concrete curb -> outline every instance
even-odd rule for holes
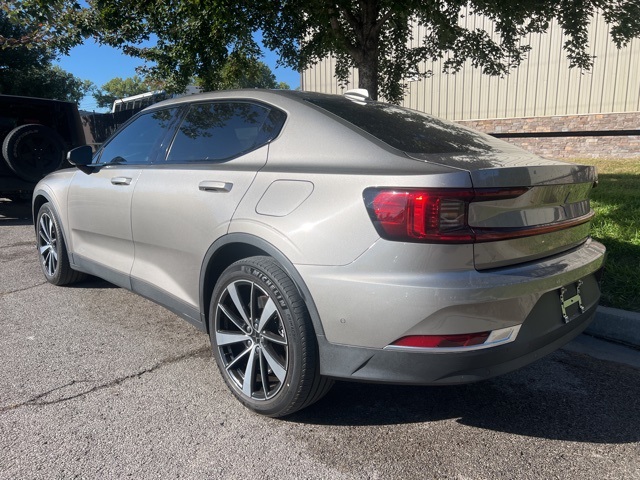
[[[636,347],[640,347],[640,313],[600,306],[597,310],[595,318],[591,324],[585,331],[586,334],[596,337]]]

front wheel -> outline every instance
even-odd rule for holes
[[[85,274],[71,269],[61,227],[56,215],[49,203],[45,203],[41,207],[38,213],[36,221],[37,246],[41,267],[47,281],[55,285],[64,285],[76,282],[84,278]]]
[[[332,381],[319,375],[318,353],[314,330],[305,305],[292,281],[271,257],[252,257],[235,263],[223,272],[213,292],[209,318],[210,324],[210,334],[214,356],[225,381],[232,392],[245,406],[263,415],[279,417],[293,413],[320,399],[331,387]]]

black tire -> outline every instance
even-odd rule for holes
[[[46,175],[60,168],[64,161],[65,155],[64,145],[60,136],[51,128],[36,124],[26,124],[13,129],[5,138],[2,145],[2,155],[10,169],[19,177],[26,181],[37,182]]]
[[[322,398],[332,386],[333,381],[319,374],[318,348],[313,327],[305,304],[292,281],[271,257],[252,257],[234,263],[223,272],[213,291],[209,319],[210,335],[214,357],[227,386],[246,407],[260,414],[272,417],[281,417],[295,412]]]
[[[55,285],[65,285],[75,283],[87,277],[84,273],[73,270],[70,266],[68,255],[61,227],[56,215],[49,203],[45,203],[41,207],[38,213],[35,226],[36,226],[37,243],[38,253],[42,270],[47,281]]]

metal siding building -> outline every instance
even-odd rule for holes
[[[486,76],[468,63],[456,74],[442,74],[442,61],[420,64],[420,70],[434,72],[430,78],[409,82],[402,105],[455,121],[468,120],[630,112],[640,112],[640,40],[636,39],[619,51],[610,39],[608,26],[601,15],[596,15],[589,29],[589,42],[590,54],[596,57],[593,69],[589,73],[570,67],[562,46],[565,40],[557,23],[553,22],[545,35],[529,35],[523,42],[533,46],[527,58],[519,67],[503,78]],[[335,60],[329,57],[301,74],[301,89],[306,90],[341,94],[344,90],[333,77]],[[493,23],[488,19],[463,12],[462,24],[469,28],[482,28],[493,34]],[[419,46],[424,34],[424,28],[415,25],[412,46]],[[357,88],[357,72],[354,68],[348,88]]]

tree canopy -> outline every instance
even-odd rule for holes
[[[216,90],[250,88],[283,89],[291,88],[284,82],[276,82],[276,78],[269,66],[262,62],[252,58],[233,56],[229,56],[219,72],[208,72],[216,75],[212,78],[203,79],[197,78],[193,82],[205,91]],[[107,108],[112,106],[115,100],[148,92],[154,90],[165,89],[161,82],[152,82],[135,75],[128,78],[115,77],[93,91],[93,95],[99,108]]]
[[[619,48],[640,34],[640,3],[635,0],[417,0],[383,0],[339,1],[328,3],[316,1],[288,0],[282,2],[278,15],[269,15],[266,3],[262,26],[267,45],[279,51],[285,63],[303,68],[331,54],[336,58],[336,77],[345,81],[352,66],[358,67],[360,88],[366,88],[375,97],[379,93],[389,100],[397,102],[402,99],[404,78],[420,78],[429,74],[418,69],[419,62],[443,59],[444,71],[457,72],[467,60],[488,75],[505,75],[525,58],[530,47],[519,42],[531,33],[546,33],[552,19],[556,20],[566,36],[564,48],[572,66],[589,69],[593,61],[588,52],[588,27],[596,11],[601,10],[611,27],[611,37]],[[499,41],[493,40],[488,30],[467,28],[461,20],[467,5],[472,13],[492,20],[494,33],[498,35]],[[426,31],[418,47],[408,48],[413,35],[412,24],[419,24]]]
[[[6,8],[13,16],[38,27],[25,37],[11,41],[44,43],[63,50],[80,41],[85,36],[93,36],[103,43],[121,48],[124,52],[151,62],[146,73],[167,82],[169,88],[183,89],[195,75],[207,82],[220,78],[220,72],[229,56],[236,55],[252,59],[260,59],[260,47],[254,33],[261,30],[265,45],[279,53],[281,63],[300,71],[331,54],[336,58],[336,76],[344,82],[351,67],[359,68],[359,88],[367,88],[374,99],[380,94],[390,101],[399,101],[402,96],[404,78],[425,76],[429,72],[419,72],[418,65],[421,61],[444,59],[445,71],[456,72],[468,60],[488,75],[505,75],[525,58],[530,48],[519,41],[530,34],[547,31],[552,20],[557,21],[565,35],[564,49],[573,67],[589,69],[593,61],[588,52],[588,27],[595,12],[601,12],[610,27],[610,35],[616,46],[621,47],[640,34],[640,3],[636,0],[519,0],[339,0],[332,2],[301,0],[219,2],[215,0],[152,0],[134,3],[123,0],[94,0],[85,8],[74,0],[10,0]],[[486,30],[466,28],[460,18],[467,5],[475,13],[492,20],[497,41]],[[420,24],[427,31],[416,48],[407,47],[412,35],[412,24]],[[151,46],[142,46],[151,39],[157,40]]]
[[[0,94],[29,96],[79,102],[91,88],[91,82],[80,79],[52,64],[55,57],[51,51],[44,45],[39,44],[20,48],[0,48]],[[10,21],[6,13],[0,10],[0,38],[23,38],[28,32],[23,26],[17,25]]]
[[[132,77],[126,78],[116,77],[110,80],[100,87],[94,90],[93,95],[99,108],[110,108],[115,100],[151,91],[152,87],[136,74]]]
[[[212,70],[213,77],[204,79],[200,78],[196,79],[196,84],[202,86],[204,90],[217,90],[250,88],[279,89],[289,89],[289,86],[283,82],[277,82],[275,76],[269,66],[253,57],[249,57],[235,53],[228,57],[218,72]]]

